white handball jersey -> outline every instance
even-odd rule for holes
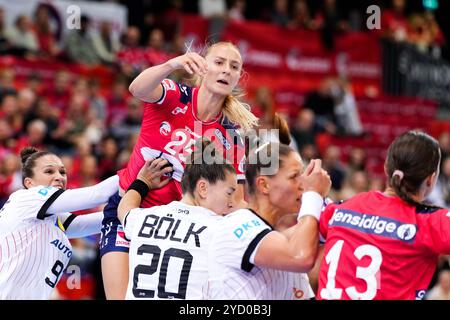
[[[143,209],[133,209],[124,217],[124,229],[126,238],[130,239],[129,264],[129,281],[126,295],[126,299],[204,299],[208,282],[209,254],[212,237],[222,217],[207,209],[200,207],[187,205],[177,201],[174,201],[167,205]]]
[[[210,273],[209,287],[207,295],[208,299],[237,300],[278,300],[309,299],[315,296],[309,284],[309,280],[306,274],[296,273],[258,267],[253,264],[256,251],[261,240],[272,231],[271,226],[250,209],[242,209],[225,216],[213,239],[212,263]]]
[[[66,267],[72,254],[71,246],[64,231],[68,226],[75,216],[67,212],[60,215],[49,215],[45,212],[64,190],[52,187],[37,186],[32,188],[20,190],[13,193],[0,211],[0,299],[48,299]]]

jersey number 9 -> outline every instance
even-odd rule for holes
[[[56,277],[54,281],[52,282],[49,277],[46,277],[45,280],[46,284],[50,286],[51,288],[55,288],[55,287],[58,282],[60,276],[64,269],[64,264],[59,260],[57,260],[53,266],[51,270],[52,272]]]

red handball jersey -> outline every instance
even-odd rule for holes
[[[244,170],[245,156],[245,147],[236,127],[225,117],[221,114],[215,119],[209,122],[202,122],[196,118],[197,110],[197,98],[198,88],[180,84],[168,79],[162,81],[163,95],[159,101],[145,106],[142,124],[139,137],[126,168],[118,172],[120,179],[120,187],[126,190],[135,179],[146,159],[161,157],[167,159],[173,166],[172,181],[162,188],[150,191],[140,207],[148,207],[164,205],[181,198],[181,189],[180,182],[184,171],[185,163],[196,141],[203,136],[214,142],[217,150],[222,150],[226,159],[235,167],[238,180],[245,180]]]
[[[326,239],[324,256],[321,262],[317,298],[319,299],[410,300],[423,298],[436,268],[439,254],[450,254],[450,210],[435,207],[421,206],[410,206],[397,197],[389,197],[377,191],[371,191],[356,196],[340,204],[332,204],[326,207],[320,219],[320,235]]]

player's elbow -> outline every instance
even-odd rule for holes
[[[302,251],[294,257],[295,263],[295,272],[302,272],[302,273],[310,271],[313,268],[315,264],[316,254],[315,250],[311,249],[307,249]]]
[[[141,90],[139,85],[135,79],[131,84],[130,84],[128,89],[131,94],[135,97],[139,99],[141,99],[142,93],[139,91]]]
[[[124,205],[120,203],[117,209],[117,214],[118,220],[119,220],[122,225],[125,215],[131,210]]]

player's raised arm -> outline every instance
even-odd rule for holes
[[[158,101],[162,97],[164,88],[160,84],[169,74],[178,69],[185,69],[190,75],[197,74],[201,76],[206,75],[207,69],[207,64],[204,58],[194,52],[190,52],[180,56],[173,58],[162,64],[148,68],[140,73],[132,82],[129,87],[130,93],[135,97],[143,101],[151,103]]]
[[[107,202],[110,196],[117,192],[119,187],[119,179],[117,175],[115,175],[93,186],[75,189],[69,189],[62,192],[61,193],[48,208],[46,212],[48,214],[54,214],[64,212],[76,211],[85,209],[94,208]]]
[[[299,222],[293,228],[292,236],[288,238],[280,232],[273,232],[269,234],[262,240],[260,245],[256,252],[254,261],[256,265],[264,267],[297,272],[307,272],[313,267],[316,257],[318,245],[318,223],[323,204],[323,199],[329,192],[331,185],[331,180],[327,173],[321,168],[321,160],[314,160],[313,165],[307,168],[302,178],[302,185],[303,189],[302,200],[302,205],[298,216]]]

